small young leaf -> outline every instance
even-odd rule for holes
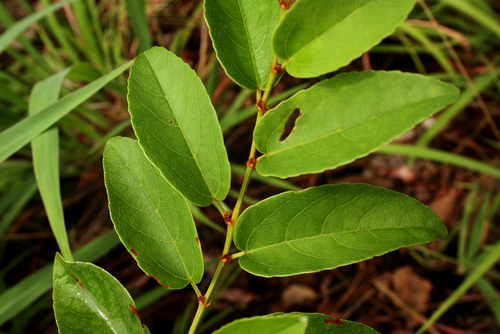
[[[204,267],[201,249],[198,245],[198,237],[195,225],[185,198],[173,189],[146,157],[136,141],[128,138],[114,137],[107,142],[104,154],[105,181],[109,199],[110,213],[117,232],[122,242],[138,263],[141,268],[148,275],[152,276],[160,284],[173,289],[182,289],[192,281],[199,284],[203,274]]]
[[[240,85],[251,90],[255,90],[265,87],[271,68],[273,53],[271,42],[273,32],[278,24],[280,12],[278,0],[205,0],[205,16],[217,56],[221,64],[230,78]]]
[[[57,253],[54,263],[53,280],[54,289],[53,294],[55,316],[60,334],[71,333],[149,333],[143,327],[138,316],[133,310],[135,303],[125,288],[111,275],[102,269],[90,263],[78,262],[67,262]]]
[[[236,333],[241,334],[302,334],[306,333],[306,329],[308,322],[307,316],[297,313],[295,314],[273,314],[265,316],[261,316],[236,320],[212,333],[215,334],[232,334]]]
[[[289,177],[307,173],[316,173],[345,164],[370,153],[400,135],[458,98],[459,92],[457,88],[449,84],[419,75],[396,72],[383,72],[367,71],[359,73],[340,74],[332,79],[323,81],[306,90],[301,91],[266,114],[259,122],[254,132],[254,137],[257,149],[264,155],[259,158],[256,167],[260,174],[268,176]],[[295,122],[295,126],[286,139],[281,139],[284,133],[286,122],[296,109],[301,113]]]
[[[274,33],[273,38],[273,50],[281,58],[290,60],[286,67],[287,72],[296,77],[313,77],[328,73],[348,64],[360,56],[393,32],[398,25],[404,20],[413,8],[415,0],[393,0],[389,1],[371,0],[298,0],[286,14]]]
[[[201,81],[190,67],[174,54],[162,48],[154,47],[136,58],[131,68],[128,86],[128,99],[133,128],[146,155],[173,187],[193,203],[202,206],[206,206],[212,203],[214,197],[221,200],[227,195],[230,185],[230,167],[223,141],[222,133],[213,107]]]
[[[376,334],[380,334],[380,333],[369,327],[365,325],[358,323],[346,320],[336,319],[330,316],[325,315],[316,313],[301,313],[296,312],[288,314],[292,315],[300,315],[308,317],[308,325],[305,334]]]
[[[448,233],[439,218],[427,207],[413,198],[388,190],[363,184],[343,184],[334,186],[327,185],[298,192],[287,192],[274,196],[248,208],[240,217],[235,229],[234,241],[237,248],[247,253],[238,259],[240,266],[251,274],[265,277],[284,276],[320,271],[357,262],[407,246],[433,241],[444,237]]]

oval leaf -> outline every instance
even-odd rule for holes
[[[162,48],[155,47],[138,56],[132,65],[128,85],[128,100],[132,123],[140,144],[149,160],[158,168],[169,183],[194,204],[206,206],[213,202],[213,197],[222,200],[227,195],[230,185],[230,167],[223,141],[222,133],[213,107],[201,81],[190,67],[174,54]]]
[[[111,275],[102,269],[90,263],[76,262],[65,262],[58,253],[54,261],[53,282],[53,296],[55,317],[60,334],[71,333],[150,333],[141,325],[141,321],[135,311],[135,303],[125,288]]]
[[[286,66],[287,72],[296,77],[313,77],[334,71],[341,67],[346,65],[380,42],[384,38],[392,33],[395,29],[407,16],[412,10],[415,0],[393,0],[389,1],[373,0],[298,0],[286,14],[274,33],[273,40],[273,47],[276,54],[281,58],[290,60]]]
[[[389,142],[458,98],[459,92],[457,88],[449,84],[419,75],[396,72],[383,72],[368,71],[359,73],[340,74],[332,79],[323,81],[309,89],[298,93],[269,112],[259,121],[254,133],[254,139],[258,150],[264,154],[258,160],[256,168],[259,174],[277,176],[283,178],[308,173],[316,173],[345,164],[374,151],[381,146]],[[300,112],[292,132],[285,140],[283,137],[286,122],[296,109]]]
[[[236,320],[222,327],[212,334],[232,334],[236,333],[241,334],[253,334],[257,333],[262,334],[302,334],[306,333],[306,329],[308,322],[308,317],[301,314],[298,313],[294,314],[274,314],[265,316],[261,316]]]
[[[104,158],[105,181],[108,194],[111,217],[121,241],[136,260],[143,271],[157,280],[158,283],[172,289],[182,289],[191,282],[199,283],[202,277],[204,269],[202,254],[195,225],[185,198],[172,188],[145,156],[141,148],[136,141],[128,138],[116,137],[109,140],[105,147]]]
[[[280,10],[278,1],[274,0],[205,0],[205,16],[216,53],[221,64],[230,78],[240,85],[251,90],[255,90],[265,87],[271,68],[273,53],[271,40],[273,32],[279,21]]]
[[[446,230],[438,217],[427,207],[413,198],[388,190],[363,184],[343,184],[334,186],[327,185],[298,192],[287,192],[264,200],[244,211],[236,226],[234,240],[236,247],[247,254],[238,259],[240,266],[251,274],[265,277],[285,276],[319,271],[353,263],[392,251],[398,248],[432,241],[446,236]]]

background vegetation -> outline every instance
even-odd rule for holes
[[[286,190],[296,190],[314,185],[362,182],[392,189],[416,198],[428,205],[442,218],[450,233],[446,239],[427,245],[409,248],[354,265],[320,273],[283,278],[266,279],[248,275],[232,262],[226,270],[199,332],[209,332],[236,318],[282,311],[319,312],[364,323],[383,333],[414,333],[429,317],[435,323],[429,333],[500,333],[500,282],[498,244],[500,239],[499,190],[500,132],[498,128],[500,92],[500,2],[493,0],[419,0],[409,19],[377,47],[338,72],[360,71],[364,69],[393,70],[420,73],[453,83],[462,89],[462,97],[446,110],[420,125],[377,153],[330,172],[282,180],[255,175],[249,188],[246,204]],[[83,0],[72,3],[22,29],[22,20],[50,5],[50,1],[4,0],[0,4],[0,85],[0,132],[24,118],[40,101],[29,98],[34,84],[73,65],[63,85],[62,97],[122,65],[153,45],[163,46],[174,52],[195,69],[204,82],[218,113],[232,165],[234,189],[239,189],[250,144],[256,109],[253,93],[232,83],[216,60],[203,16],[202,1],[149,0],[144,3],[136,0]],[[170,291],[143,274],[124,247],[120,246],[109,217],[102,170],[102,148],[107,139],[114,135],[133,136],[127,109],[125,72],[58,122],[61,190],[64,216],[75,258],[94,262],[114,275],[132,294],[142,319],[153,332],[185,333],[195,309],[195,294],[187,291]],[[33,171],[31,146],[27,145],[0,165],[0,333],[56,333],[51,300],[52,264],[57,247],[38,190]],[[216,263],[224,225],[215,208],[193,208],[208,263]],[[321,79],[301,80],[285,75],[276,88],[270,106]],[[11,43],[8,35],[17,30],[24,32]],[[236,193],[230,192],[227,204],[234,205]],[[215,267],[207,265],[208,278]],[[8,143],[0,141],[0,149]]]

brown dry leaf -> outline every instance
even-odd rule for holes
[[[421,277],[414,272],[411,266],[406,266],[396,270],[393,275],[393,282],[394,290],[401,299],[408,305],[417,309],[418,310],[427,304],[430,298],[430,293],[433,287],[430,281]]]
[[[249,304],[250,302],[259,300],[258,296],[247,291],[242,289],[236,288],[228,288],[224,293],[221,298],[221,300],[227,301],[233,304]]]
[[[461,191],[456,188],[451,188],[448,192],[437,198],[431,203],[430,202],[429,208],[435,212],[441,219],[445,225],[449,226],[451,220],[457,209],[456,204],[457,199],[460,195]]]
[[[282,304],[286,309],[292,306],[306,303],[308,301],[315,299],[318,293],[311,288],[307,286],[298,284],[293,284],[288,287],[282,292],[281,299]]]

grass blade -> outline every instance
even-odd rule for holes
[[[18,187],[12,192],[17,195],[15,198],[12,198],[12,193],[6,196],[9,200],[13,200],[6,213],[5,213],[0,221],[0,237],[10,228],[12,224],[19,216],[25,206],[30,199],[35,195],[37,188],[36,182],[32,176]]]
[[[139,49],[141,52],[149,49],[153,46],[149,35],[149,29],[146,18],[144,6],[142,0],[125,0],[131,22],[132,29],[136,38],[138,39],[139,43]]]
[[[57,127],[54,126],[49,129],[37,137],[31,142],[34,170],[39,190],[47,215],[50,225],[62,254],[66,260],[73,261],[66,230],[60,192],[59,175],[59,135]],[[38,83],[34,86],[30,95],[29,108],[29,114],[33,115],[57,101],[64,78],[72,68],[70,67]]]
[[[11,319],[29,306],[41,296],[52,288],[52,275],[53,263],[50,263],[21,281],[4,292],[0,296],[0,326]],[[118,236],[113,230],[93,240],[74,252],[75,260],[80,261],[91,262],[99,258],[108,252],[120,243]]]
[[[10,43],[14,40],[25,30],[32,24],[36,22],[65,5],[79,0],[66,0],[52,5],[29,16],[21,20],[12,26],[0,36],[0,54],[10,45]]]
[[[475,91],[469,86],[462,94],[460,98],[452,105],[445,110],[437,119],[435,123],[422,135],[416,143],[417,146],[425,146],[432,141],[437,134],[446,127],[453,118],[470,104],[470,103],[475,97]],[[500,70],[478,76],[474,81],[474,86],[479,94],[493,84],[500,74]]]
[[[74,92],[67,95],[55,103],[37,113],[26,118],[0,133],[0,142],[5,143],[0,149],[0,163],[4,161],[10,156],[27,144],[41,133],[57,122],[61,118],[94,94],[109,82],[132,65],[132,61],[130,61],[91,83],[81,88]]]
[[[440,306],[431,316],[427,321],[415,334],[422,334],[446,312],[461,296],[487,272],[493,267],[500,258],[500,243],[497,243],[491,250],[491,251],[479,264],[472,272],[460,285]]]
[[[474,19],[479,23],[487,28],[494,33],[500,38],[500,24],[497,19],[488,13],[485,12],[468,1],[464,0],[441,0],[441,2],[452,7],[466,15],[467,15]]]
[[[482,162],[458,155],[438,150],[422,147],[413,146],[409,145],[389,144],[378,149],[376,152],[389,154],[402,155],[414,158],[421,158],[465,168],[466,168],[472,171],[476,171],[496,177],[500,179],[500,169],[494,167]]]
[[[483,295],[488,303],[489,303],[492,310],[496,318],[498,323],[500,324],[500,299],[499,294],[494,285],[484,278],[482,276],[476,283],[476,285]]]

